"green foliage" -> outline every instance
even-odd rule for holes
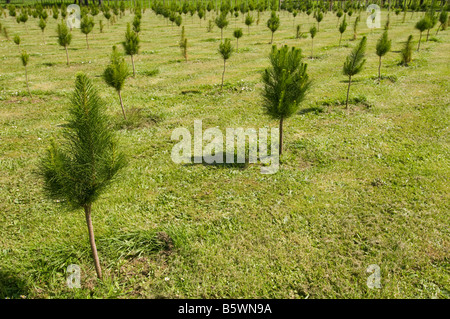
[[[133,31],[137,33],[139,33],[141,29],[141,19],[137,16],[135,16],[132,23],[133,25]]]
[[[224,60],[228,60],[231,56],[234,50],[231,44],[231,40],[227,38],[225,41],[220,43],[218,51]]]
[[[312,39],[314,39],[317,33],[317,28],[314,26],[313,25],[310,29],[310,32],[309,30]]]
[[[268,20],[267,22],[267,26],[270,30],[273,33],[278,30],[278,29],[280,25],[280,20],[278,16],[277,16],[275,11],[272,11],[271,16]]]
[[[128,22],[127,26],[127,30],[125,34],[125,40],[122,44],[124,48],[126,54],[132,56],[138,54],[140,46],[140,41],[139,37],[137,33],[131,30],[130,24]]]
[[[228,21],[226,15],[226,13],[221,13],[220,15],[216,17],[215,22],[216,26],[221,29],[221,39],[223,39],[223,29],[227,27],[229,22]]]
[[[354,48],[346,59],[346,60],[344,64],[343,71],[344,75],[346,75],[350,77],[359,73],[362,69],[366,61],[364,58],[365,54],[367,39],[366,37],[363,37],[359,44]]]
[[[307,64],[302,63],[301,50],[293,47],[289,50],[288,46],[285,45],[279,49],[274,45],[269,56],[270,63],[270,67],[265,70],[262,77],[264,85],[263,94],[263,107],[266,113],[275,119],[287,118],[296,113],[300,104],[304,99],[305,94],[311,83],[307,74]]]
[[[235,29],[233,33],[233,36],[237,39],[241,38],[243,35],[243,33],[242,28],[237,28],[239,29]]]
[[[21,40],[20,36],[17,34],[15,35],[14,35],[13,39],[14,43],[20,46]]]
[[[440,28],[438,28],[438,32],[441,27],[442,30],[446,30],[448,22],[448,12],[446,10],[442,10],[439,16]],[[437,35],[437,32],[436,33]]]
[[[29,55],[24,49],[21,53],[20,57],[23,65],[25,68],[28,64],[29,60]]]
[[[413,50],[412,46],[412,42],[413,36],[411,35],[410,34],[402,49],[401,50],[400,55],[401,53],[401,65],[406,66],[410,65],[409,64],[412,60],[412,50]]]
[[[356,40],[357,36],[357,30],[358,24],[360,20],[360,16],[357,16],[354,22],[353,29],[354,34],[353,35],[353,40]]]
[[[44,32],[45,28],[46,28],[46,24],[45,20],[41,17],[39,21],[38,25],[42,32]]]
[[[124,59],[118,51],[116,47],[117,46],[113,46],[112,52],[109,63],[103,73],[103,78],[108,85],[112,87],[117,91],[121,91],[124,85],[125,81],[129,74],[128,67]]]
[[[88,35],[93,29],[95,23],[93,18],[86,15],[84,15],[80,22],[80,29],[83,34]]]
[[[376,47],[376,54],[380,57],[384,56],[386,53],[390,51],[391,47],[391,42],[392,42],[388,37],[388,33],[389,32],[385,31],[384,32],[380,38],[377,42]]]
[[[72,34],[71,34],[69,29],[65,23],[63,21],[62,23],[57,25],[57,30],[58,44],[61,46],[66,47],[70,45],[72,38]]]
[[[93,203],[105,190],[119,171],[125,166],[125,160],[123,155],[118,149],[117,143],[109,126],[109,120],[105,113],[105,107],[92,83],[83,73],[76,77],[75,90],[71,99],[71,105],[69,110],[70,116],[68,123],[64,127],[63,135],[66,139],[59,144],[52,142],[46,154],[41,160],[39,172],[44,182],[44,191],[47,196],[52,199],[62,200],[71,207],[75,209],[84,207]]]

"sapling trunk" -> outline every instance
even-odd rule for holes
[[[346,109],[348,109],[349,92],[350,91],[351,81],[351,76],[349,76],[349,81],[347,93],[346,102]]]
[[[135,68],[133,55],[130,55],[131,57],[133,72],[133,79],[135,76]]]
[[[312,37],[312,42],[311,55],[311,60],[313,57],[313,39]]]
[[[88,204],[84,206],[85,215],[89,233],[89,237],[91,248],[92,253],[94,260],[96,272],[99,279],[102,279],[102,273],[100,264],[99,260],[96,246],[95,239],[92,222],[91,217],[91,204]]]
[[[69,58],[67,46],[65,46],[66,55],[67,65],[69,65]]]
[[[273,43],[273,39],[274,33],[273,31],[271,37],[271,43],[270,41],[271,45]]]
[[[421,42],[422,32],[420,32],[420,35],[418,45],[417,51],[419,51],[420,50],[420,46]]]
[[[32,98],[32,95],[29,87],[28,80],[27,72],[27,68],[25,65],[25,71],[26,83],[28,92],[31,98]]]
[[[224,67],[222,76],[221,91],[223,90],[224,78],[226,66],[226,61],[224,58]]]
[[[86,33],[86,39],[87,49],[89,49],[88,36]]]
[[[121,105],[122,110],[125,121],[126,119],[126,115],[124,109],[123,101],[121,96],[121,92],[120,90],[116,91],[118,92],[119,98]]]
[[[379,60],[378,75],[379,81],[381,81],[381,56],[379,56]]]
[[[282,155],[283,143],[283,117],[280,118],[279,129],[279,153],[280,157]]]

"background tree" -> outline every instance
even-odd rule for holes
[[[323,19],[323,14],[321,10],[319,10],[316,12],[316,16],[315,16],[317,23],[317,30],[320,31],[320,23]]]
[[[103,73],[103,77],[106,83],[117,91],[119,98],[124,118],[126,121],[126,116],[125,112],[122,98],[121,93],[123,87],[126,79],[129,74],[128,67],[124,59],[120,54],[115,46],[113,46],[112,53],[110,58],[110,62]]]
[[[223,29],[227,27],[229,22],[228,21],[226,15],[228,14],[224,13],[221,13],[220,15],[216,17],[215,22],[216,26],[221,29],[221,42],[223,39]]]
[[[438,32],[440,29],[445,30],[447,26],[448,20],[448,12],[446,10],[442,10],[439,16],[439,20],[440,24],[438,28],[437,29],[436,34],[437,36]]]
[[[80,22],[80,29],[83,34],[85,34],[87,47],[89,50],[88,35],[93,29],[94,25],[94,19],[88,16],[89,15],[84,15]]]
[[[239,39],[243,36],[243,33],[242,28],[239,28],[234,30],[233,34],[236,39],[237,43],[236,51],[238,51],[238,43]]]
[[[58,24],[57,28],[58,42],[59,45],[64,47],[66,52],[67,65],[69,65],[68,45],[69,46],[70,44],[72,39],[72,35],[70,31],[65,22],[60,23],[62,24]]]
[[[250,26],[253,24],[254,20],[253,16],[249,14],[247,14],[245,18],[245,24],[248,28],[248,36],[250,33]]]
[[[275,119],[279,120],[279,154],[282,155],[283,145],[283,121],[297,112],[299,105],[304,99],[305,93],[310,86],[310,82],[306,72],[307,68],[307,64],[301,62],[301,50],[293,47],[289,50],[287,44],[279,49],[274,45],[269,56],[271,66],[265,70],[262,77],[264,85],[262,96],[263,96],[263,107],[268,115]]]
[[[417,51],[421,50],[420,49],[421,40],[422,36],[422,32],[428,29],[428,27],[431,22],[430,22],[428,17],[426,16],[420,20],[416,23],[415,28],[420,31],[420,35],[418,45]]]
[[[187,40],[185,37],[185,30],[184,25],[182,28],[180,41],[179,44],[181,51],[181,53],[186,62],[187,62],[188,58],[187,49]]]
[[[341,42],[343,33],[345,32],[347,27],[346,16],[345,16],[339,27],[340,37],[339,43],[339,47],[341,47]]]
[[[224,63],[224,65],[222,77],[221,90],[223,89],[224,78],[226,67],[226,62],[231,56],[233,52],[233,48],[231,45],[231,40],[227,38],[224,42],[220,43],[218,51],[223,59]]]
[[[360,16],[357,16],[354,22],[353,27],[353,40],[356,40],[357,36],[357,30],[358,24],[360,20]]]
[[[312,41],[311,52],[311,58],[313,58],[313,41],[317,33],[317,30],[315,26],[312,26],[310,29],[310,33]]]
[[[412,60],[412,49],[413,51],[412,45],[412,41],[413,37],[414,36],[410,35],[405,43],[403,48],[401,50],[401,65],[406,66],[410,65],[409,64]]]
[[[377,54],[379,58],[378,77],[379,81],[381,81],[381,59],[386,53],[390,51],[391,47],[391,40],[388,39],[388,32],[386,31],[385,30],[381,37],[377,42],[376,47],[376,54]]]
[[[44,32],[46,27],[46,23],[44,19],[42,18],[40,18],[39,23],[38,25],[42,32],[42,33],[44,44],[46,44]]]
[[[346,109],[348,109],[349,94],[351,83],[352,77],[357,74],[361,71],[366,61],[364,58],[366,48],[367,38],[364,36],[358,45],[354,48],[350,54],[346,59],[343,69],[343,74],[349,76],[348,85],[347,95],[346,102]]]
[[[272,34],[271,37],[271,45],[273,42],[273,38],[274,34],[278,29],[280,25],[280,20],[275,11],[272,11],[271,13],[271,17],[269,18],[267,22],[267,26],[270,30]]]
[[[27,67],[29,59],[29,54],[24,50],[23,50],[20,56],[22,63],[25,69],[26,84],[28,92],[31,98],[32,98],[32,95],[29,87],[28,80],[27,71]]]
[[[16,45],[18,45],[19,50],[19,54],[21,52],[20,43],[21,43],[21,39],[19,35],[18,34],[14,35],[14,36],[13,40]]]
[[[337,26],[339,25],[340,19],[343,15],[343,11],[340,9],[339,9],[336,14],[337,18],[338,16]]]
[[[126,41],[122,42],[126,55],[130,55],[132,63],[133,73],[133,77],[135,77],[134,55],[138,54],[140,46],[140,42],[139,37],[137,33],[131,30],[130,24],[128,22],[127,26],[127,30],[125,36],[125,40]]]
[[[427,33],[426,41],[428,42],[429,38],[429,34],[431,29],[437,24],[438,18],[434,13],[435,12],[431,12],[426,14],[427,17],[428,15]]]
[[[137,33],[139,33],[141,29],[141,19],[137,16],[135,16],[132,23],[133,27],[133,31]]]
[[[91,216],[92,205],[106,189],[120,170],[126,165],[123,154],[119,152],[116,140],[109,125],[109,121],[105,113],[105,108],[90,80],[83,73],[76,77],[75,90],[71,99],[70,116],[68,123],[64,127],[63,136],[67,139],[59,145],[53,142],[50,146],[46,154],[41,160],[39,172],[44,182],[44,190],[48,198],[62,200],[74,209],[83,209],[88,229],[91,249],[98,278],[102,279],[102,273],[97,251]]]

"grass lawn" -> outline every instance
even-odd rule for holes
[[[69,50],[70,66],[66,65],[65,50],[57,44],[56,22],[50,14],[44,36],[31,16],[26,27],[2,16],[0,21],[9,31],[10,41],[0,35],[0,298],[233,298],[450,298],[449,175],[450,34],[448,30],[422,37],[421,51],[416,51],[419,32],[413,27],[424,13],[407,14],[405,23],[392,13],[389,33],[393,49],[382,59],[382,81],[378,83],[378,58],[374,48],[384,29],[369,30],[365,22],[367,15],[363,10],[356,41],[352,41],[355,14],[347,20],[349,24],[340,48],[336,14],[326,13],[314,41],[314,56],[311,60],[311,39],[307,33],[316,20],[301,12],[294,22],[291,14],[280,12],[281,26],[274,36],[274,44],[301,47],[312,84],[300,112],[285,121],[284,146],[280,170],[274,175],[261,175],[259,164],[239,165],[174,164],[169,154],[177,142],[170,139],[173,130],[181,126],[193,131],[194,120],[203,120],[203,128],[275,128],[279,124],[265,115],[261,106],[262,71],[269,66],[270,32],[265,25],[270,13],[261,14],[259,24],[251,26],[249,35],[241,13],[223,32],[230,39],[236,26],[243,28],[244,35],[239,41],[239,49],[227,62],[224,90],[220,91],[223,63],[217,51],[221,39],[218,27],[207,33],[207,20],[182,16],[188,42],[188,62],[184,61],[178,45],[181,29],[147,9],[142,18],[141,51],[135,58],[137,78],[127,78],[122,95],[128,120],[124,122],[117,94],[100,77],[109,60],[112,45],[121,47],[127,23],[134,18],[130,12],[100,34],[97,15],[93,34],[89,34],[89,51],[83,34],[75,29]],[[93,221],[104,281],[97,281],[83,211],[73,211],[43,196],[42,181],[36,175],[37,166],[52,138],[61,139],[61,126],[68,117],[69,99],[77,72],[84,72],[91,78],[105,100],[128,165],[114,184],[93,206]],[[346,57],[364,34],[368,37],[366,66],[352,81],[349,113],[344,109],[348,78],[341,71]],[[22,40],[20,47],[29,53],[28,77],[33,98],[28,97],[18,46],[11,40],[18,33]],[[81,290],[66,287],[66,269],[71,263],[81,266]],[[399,66],[401,49],[409,34],[414,36],[413,61],[409,67]],[[374,263],[380,267],[381,289],[369,289],[366,283],[370,274],[365,270]],[[301,24],[302,39],[295,39],[296,24]],[[386,21],[387,11],[382,12],[382,27]]]

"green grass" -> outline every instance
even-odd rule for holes
[[[261,103],[261,73],[268,64],[270,32],[265,25],[270,13],[262,14],[260,24],[251,26],[249,36],[242,16],[232,20],[223,35],[231,38],[235,26],[244,28],[244,35],[239,41],[239,50],[227,62],[224,91],[220,91],[222,60],[217,52],[221,30],[206,33],[207,20],[200,26],[198,17],[184,19],[189,61],[185,63],[178,46],[181,28],[171,26],[148,10],[143,14],[141,54],[135,57],[137,76],[127,79],[122,95],[129,120],[123,120],[117,94],[103,82],[101,75],[108,61],[112,45],[121,45],[130,13],[99,34],[98,15],[88,51],[83,34],[75,30],[69,51],[71,66],[65,66],[65,50],[56,44],[56,22],[50,15],[45,33],[45,46],[35,18],[28,19],[28,32],[11,17],[0,19],[7,28],[11,39],[17,32],[22,38],[21,47],[30,53],[28,73],[32,99],[27,94],[24,72],[15,43],[0,37],[0,298],[229,298],[448,298],[450,293],[449,214],[449,118],[450,37],[447,29],[421,45],[420,52],[414,51],[411,67],[399,66],[399,52],[410,33],[418,40],[414,24],[424,13],[408,15],[404,24],[401,16],[391,16],[390,34],[393,49],[383,59],[381,84],[377,79],[378,58],[374,47],[383,30],[370,31],[365,25],[366,13],[362,13],[357,37],[368,36],[367,62],[363,71],[352,80],[350,113],[344,109],[347,78],[341,74],[345,58],[356,44],[350,31],[344,33],[340,49],[335,14],[326,14],[314,41],[314,59],[310,59],[311,38],[294,39],[295,25],[302,24],[301,30],[309,30],[314,20],[301,13],[293,25],[292,16],[281,12],[281,28],[274,35],[274,44],[296,45],[302,49],[313,85],[299,113],[285,121],[285,145],[280,171],[273,175],[261,175],[259,164],[239,165],[179,165],[172,162],[170,152],[175,142],[170,139],[173,129],[180,127],[193,128],[194,119],[203,119],[203,128],[276,127],[278,123],[263,114]],[[35,174],[37,164],[53,137],[60,138],[60,127],[67,117],[68,97],[72,91],[76,73],[81,71],[90,75],[105,101],[129,164],[118,180],[93,207],[93,222],[105,278],[102,282],[96,280],[84,217],[82,211],[69,211],[61,204],[44,199],[41,182]],[[65,286],[66,267],[73,262],[81,266],[83,288],[71,290]],[[368,289],[366,268],[373,263],[381,267],[381,289]],[[347,22],[352,25],[355,14]]]

